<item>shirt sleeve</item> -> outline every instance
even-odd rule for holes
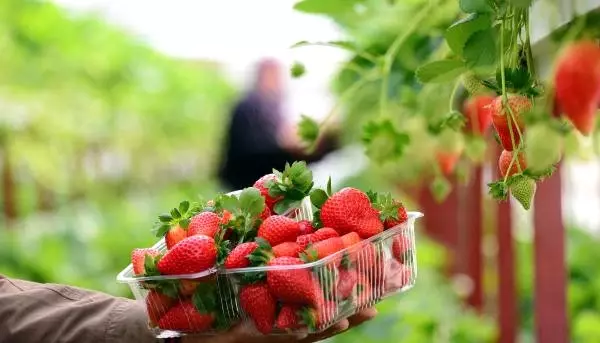
[[[0,343],[18,342],[22,343],[53,342],[69,343],[74,342],[122,343],[129,342],[151,343],[158,342],[148,328],[144,308],[132,300],[110,296],[102,293],[85,290],[69,286],[53,284],[42,284],[6,278],[0,275]]]

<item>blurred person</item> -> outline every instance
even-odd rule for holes
[[[271,59],[264,59],[258,64],[253,85],[249,92],[234,106],[227,134],[219,175],[222,182],[232,190],[242,189],[250,186],[261,177],[272,172],[273,168],[280,170],[284,167],[286,162],[291,163],[298,160],[303,160],[309,163],[318,161],[337,147],[337,138],[330,132],[325,135],[315,153],[308,155],[303,153],[303,148],[296,132],[296,126],[287,122],[282,114],[282,108],[284,95],[283,76],[280,64],[276,61]]]
[[[362,323],[374,317],[377,312],[373,309],[368,309],[339,323],[322,333],[300,337],[282,335],[278,336],[262,336],[256,333],[251,325],[238,326],[229,331],[211,336],[186,336],[182,338],[160,340],[156,339],[148,328],[144,306],[136,301],[60,284],[43,284],[8,278],[0,275],[0,343],[83,343],[87,342],[126,343],[134,342],[141,343],[168,342],[197,343],[310,343],[325,339]]]

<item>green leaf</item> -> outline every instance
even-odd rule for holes
[[[449,27],[445,35],[446,40],[449,46],[456,55],[463,56],[463,51],[466,44],[470,37],[476,32],[489,29],[492,25],[492,21],[490,15],[470,14],[470,15],[458,21]]]
[[[313,119],[307,116],[303,115],[302,114],[300,123],[298,125],[298,133],[302,141],[309,146],[312,146],[318,138],[320,129],[319,124]]]
[[[329,176],[328,179],[326,188],[327,192],[327,195],[331,196],[332,194],[333,196],[332,187],[332,183],[331,176]]]
[[[367,196],[368,196],[371,203],[372,204],[376,204],[378,201],[379,196],[377,192],[370,190],[366,192]]]
[[[185,229],[187,229],[189,225],[190,221],[190,218],[187,218],[179,220],[179,226]]]
[[[239,204],[240,208],[244,213],[248,213],[252,216],[257,216],[261,214],[265,207],[265,200],[262,196],[259,190],[253,187],[249,187],[244,189],[240,194],[239,199]]]
[[[493,182],[488,184],[489,191],[488,192],[493,199],[498,200],[506,200],[508,196],[508,192],[509,190],[507,184],[502,180],[498,180],[500,181]]]
[[[313,205],[318,208],[321,208],[323,204],[327,201],[328,197],[327,193],[324,190],[320,189],[314,189],[310,194],[310,198]]]
[[[294,5],[294,9],[301,12],[315,14],[337,14],[347,12],[353,10],[356,3],[362,2],[362,0],[304,0],[299,2]]]
[[[444,201],[450,193],[452,189],[450,182],[445,178],[441,176],[437,176],[433,181],[430,186],[430,190],[435,200],[440,203]]]
[[[312,226],[316,229],[322,228],[323,226],[320,216],[320,210],[316,210],[313,214],[313,217]]]
[[[335,47],[346,50],[352,52],[357,52],[358,48],[353,42],[347,41],[337,41],[317,42],[301,41],[292,45],[291,48],[295,48],[309,46],[317,46],[315,45],[326,46]]]
[[[459,0],[459,4],[462,11],[468,13],[490,13],[494,11],[490,6],[487,0]]]
[[[173,208],[170,212],[171,216],[175,219],[179,219],[181,218],[181,214],[177,208]]]
[[[216,198],[215,202],[217,206],[234,214],[239,212],[240,207],[239,200],[236,196],[223,194],[216,197]]]
[[[159,220],[159,221],[163,223],[167,223],[171,222],[172,218],[170,214],[162,214],[158,216]]]
[[[292,208],[298,207],[300,203],[300,201],[291,199],[283,199],[275,204],[274,206],[274,210],[276,214],[281,215],[285,213],[287,211]]]
[[[212,313],[217,310],[217,306],[216,287],[214,283],[200,283],[197,287],[192,297],[192,302],[199,313],[206,314]]]
[[[482,70],[495,69],[497,53],[496,44],[496,37],[494,29],[488,29],[474,33],[468,40],[465,45],[463,55],[469,67],[475,70]]]
[[[155,227],[153,231],[155,235],[155,236],[160,238],[165,236],[170,229],[172,227],[168,224],[162,223],[158,223],[156,227]]]
[[[298,78],[304,75],[306,71],[306,69],[304,65],[302,63],[298,62],[294,62],[290,70],[291,76],[294,78]]]
[[[371,121],[366,124],[363,130],[362,140],[366,147],[366,153],[372,160],[378,163],[383,163],[389,161],[395,160],[401,156],[405,147],[409,144],[410,140],[409,136],[406,134],[398,131],[390,120],[384,120],[380,122]]]
[[[179,204],[179,208],[178,208],[180,213],[183,214],[187,213],[190,207],[190,205],[189,201],[183,201]]]
[[[420,82],[425,83],[440,83],[452,81],[458,77],[466,71],[466,67],[464,62],[456,60],[441,60],[429,63],[422,66],[416,71],[416,75]]]

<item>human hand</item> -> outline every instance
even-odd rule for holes
[[[265,336],[258,333],[251,323],[247,322],[238,326],[227,332],[213,336],[185,336],[182,340],[183,343],[274,343],[311,343],[320,341],[329,338],[361,324],[375,317],[377,313],[376,309],[372,308],[368,308],[350,317],[339,322],[330,328],[320,333],[305,335],[279,335]]]

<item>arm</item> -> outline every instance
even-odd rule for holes
[[[157,341],[147,327],[146,317],[143,307],[138,306],[134,301],[68,286],[51,284],[40,284],[18,280],[8,279],[0,275],[0,343],[17,342],[25,343],[42,342],[107,342],[122,343],[129,342],[152,343]]]

